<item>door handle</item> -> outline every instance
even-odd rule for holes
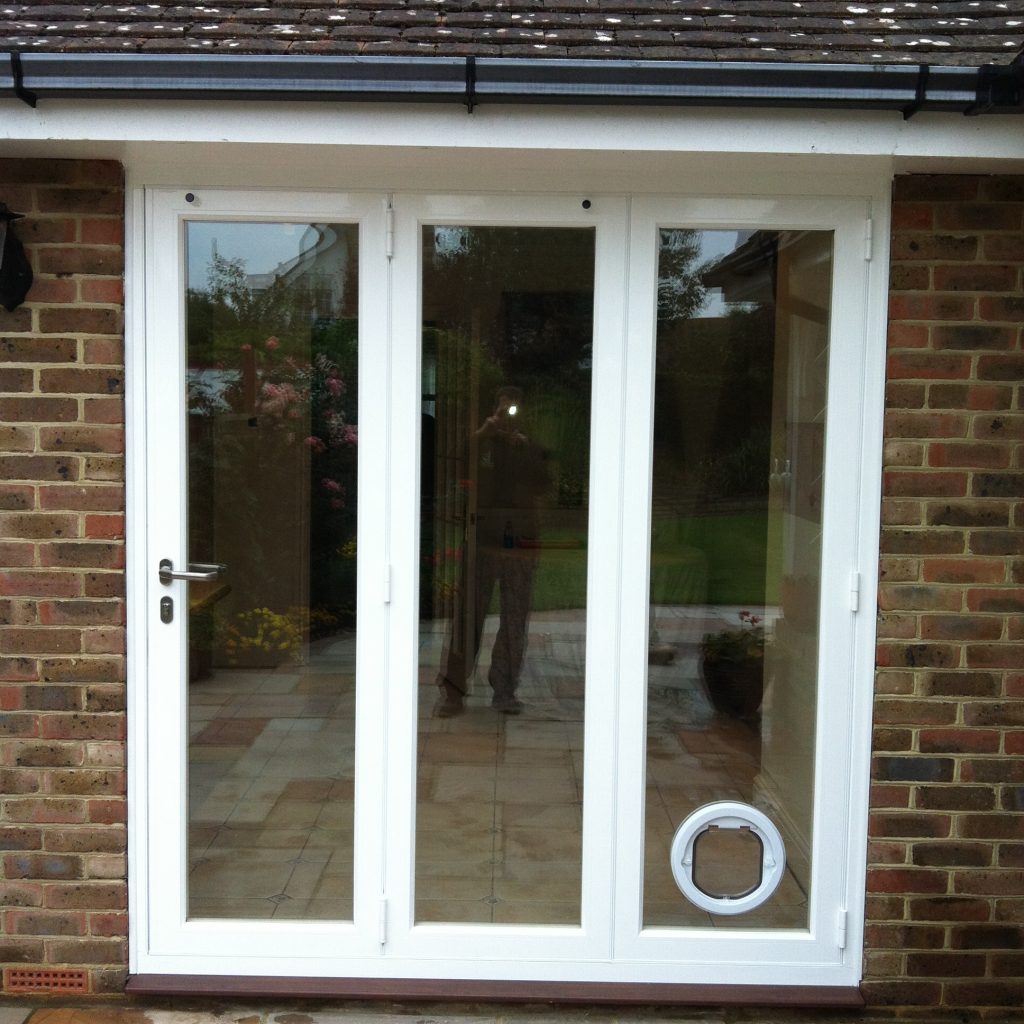
[[[187,571],[174,571],[172,561],[168,559],[162,559],[159,564],[158,575],[162,584],[168,585],[174,580],[197,581],[212,581],[218,579],[226,571],[227,566],[221,563],[189,563]]]

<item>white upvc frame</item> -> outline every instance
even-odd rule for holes
[[[395,887],[396,898],[389,924],[389,951],[434,972],[439,950],[468,964],[460,976],[487,976],[473,960],[490,961],[501,977],[530,977],[544,961],[584,962],[606,958],[610,948],[607,895],[612,889],[611,857],[614,818],[601,810],[614,784],[613,759],[601,756],[614,748],[615,637],[603,624],[616,620],[620,570],[617,558],[588,557],[585,703],[582,921],[580,927],[448,924],[413,924],[414,841],[417,648],[416,596],[419,532],[416,500],[395,502],[391,546],[395,582],[392,609],[393,666],[389,718],[396,742],[389,757],[391,806],[388,828],[389,877],[409,881]],[[394,332],[392,494],[398,494],[419,479],[418,451],[410,441],[419,436],[421,396],[422,225],[474,225],[595,228],[594,321],[591,411],[588,552],[617,552],[618,467],[623,459],[621,390],[626,314],[619,298],[625,287],[627,203],[619,197],[597,197],[584,208],[585,196],[398,196],[394,196],[395,220],[392,320]]]
[[[342,222],[359,224],[360,392],[359,428],[368,445],[385,446],[386,320],[381,292],[385,292],[384,207],[379,197],[209,190],[161,189],[148,192],[145,201],[147,297],[145,316],[146,463],[146,538],[136,540],[136,587],[145,607],[147,662],[145,689],[147,709],[145,782],[136,789],[147,809],[145,870],[148,876],[145,946],[137,952],[139,971],[234,973],[242,963],[273,974],[282,952],[337,970],[338,957],[372,955],[377,949],[378,894],[383,883],[377,854],[382,842],[383,697],[378,687],[362,686],[357,691],[356,814],[362,823],[354,852],[356,881],[353,922],[187,920],[186,910],[187,842],[187,717],[186,582],[163,585],[157,580],[157,562],[166,556],[179,568],[187,562],[186,415],[183,386],[185,366],[185,222],[191,220],[259,222]],[[369,496],[385,493],[382,461],[360,454],[358,467],[360,559],[357,568],[357,680],[365,676],[374,656],[387,647],[380,589],[365,567],[383,561],[385,534],[382,511]],[[160,623],[158,603],[166,595],[175,601],[174,624]]]
[[[864,481],[873,467],[862,458],[868,403],[862,383],[880,370],[881,346],[868,335],[871,253],[866,248],[871,205],[863,199],[696,198],[650,197],[633,201],[629,297],[631,341],[627,388],[632,415],[627,423],[627,450],[648,453],[626,463],[625,493],[634,497],[624,505],[623,536],[635,565],[646,567],[624,578],[624,605],[636,609],[648,609],[656,303],[649,281],[657,276],[659,228],[809,230],[832,232],[834,239],[830,321],[815,755],[812,872],[808,930],[643,928],[643,846],[633,840],[643,832],[648,616],[639,614],[621,621],[620,761],[638,770],[621,773],[617,800],[623,820],[619,833],[616,949],[618,956],[668,964],[683,959],[698,966],[704,981],[725,983],[740,964],[747,982],[774,984],[854,984],[860,977],[860,943],[848,941],[848,921],[862,905],[865,782],[855,774],[854,743],[865,739],[852,725],[870,704],[871,680],[865,656],[875,642],[872,615],[853,611],[850,600],[851,573],[861,573],[874,582],[874,566],[860,564],[877,527],[875,488]]]
[[[627,198],[601,195],[551,196],[395,196],[394,258],[386,259],[386,196],[288,192],[193,190],[199,202],[185,203],[185,188],[135,193],[136,238],[146,243],[136,258],[130,380],[131,538],[132,704],[132,741],[132,971],[137,973],[821,985],[852,985],[859,981],[874,627],[870,607],[856,615],[823,596],[821,649],[847,665],[841,695],[819,708],[816,777],[846,781],[841,795],[816,786],[815,891],[808,931],[641,929],[642,795],[646,682],[646,624],[648,547],[657,227],[811,228],[836,231],[829,389],[828,435],[824,582],[848,594],[848,571],[860,572],[864,594],[874,593],[876,566],[884,336],[868,327],[883,324],[886,212],[878,198]],[[183,649],[160,632],[155,558],[185,559],[180,477],[185,408],[171,382],[183,369],[181,222],[188,219],[360,221],[360,446],[379,438],[381,459],[360,459],[359,673],[369,657],[387,686],[363,687],[358,701],[356,815],[365,826],[357,850],[354,923],[185,921],[184,913],[184,802],[172,794],[184,781]],[[419,225],[424,223],[590,225],[598,227],[594,387],[591,474],[591,551],[602,551],[588,568],[588,614],[584,913],[580,929],[413,924],[412,907],[415,771],[416,579],[418,524],[416,520],[420,391]],[[149,665],[176,665],[177,689],[146,673]],[[382,572],[394,566],[392,598],[385,614]],[[880,229],[865,252],[866,224],[873,215]],[[153,544],[163,536],[175,538],[167,552]],[[387,946],[380,946],[382,912],[386,914]],[[848,918],[847,942],[841,943],[838,923]],[[382,509],[365,499],[382,494]]]

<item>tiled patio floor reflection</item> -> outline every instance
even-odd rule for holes
[[[443,632],[424,632],[417,760],[416,918],[420,921],[577,924],[580,918],[583,770],[583,629],[570,613],[535,614],[519,695],[528,706],[520,717],[502,716],[490,708],[490,689],[477,683],[461,717],[437,718],[433,671]],[[352,919],[354,642],[349,636],[316,642],[308,665],[264,670],[221,670],[190,686],[190,915],[196,917],[319,919]],[[714,799],[752,801],[760,759],[760,738],[754,725],[714,715],[701,690],[695,645],[706,621],[661,608],[658,618],[659,642],[673,648],[671,663],[649,666],[649,686],[644,924],[648,926],[806,927],[806,894],[790,872],[768,906],[739,918],[713,917],[687,903],[672,879],[668,853],[673,834],[685,816]]]

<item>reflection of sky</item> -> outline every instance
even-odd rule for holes
[[[751,237],[752,230],[705,230],[698,232],[700,243],[700,254],[695,266],[700,269],[734,251]],[[723,300],[721,288],[709,288],[706,294],[705,302],[700,310],[695,314],[695,318],[712,318],[724,316],[729,307]]]
[[[273,223],[192,221],[188,223],[186,240],[188,288],[206,291],[214,246],[221,257],[242,260],[249,275],[269,273],[283,263],[296,257],[301,251],[301,243],[310,225],[303,223]]]

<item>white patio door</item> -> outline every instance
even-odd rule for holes
[[[359,195],[165,190],[146,193],[145,536],[135,585],[145,601],[146,675],[135,700],[147,724],[137,735],[134,971],[138,973],[604,982],[851,985],[859,975],[839,927],[856,891],[863,795],[850,780],[857,742],[857,652],[870,642],[848,598],[862,532],[856,474],[833,471],[859,461],[858,433],[830,429],[862,420],[861,381],[866,274],[857,242],[864,208],[856,203],[630,200],[621,197]],[[747,656],[737,678],[712,685],[720,651]]]

